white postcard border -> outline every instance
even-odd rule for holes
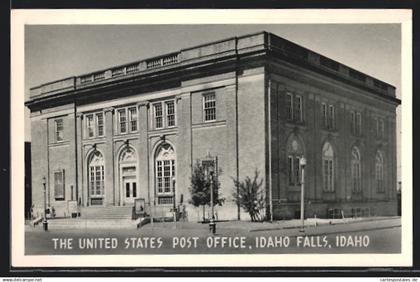
[[[237,267],[246,266],[412,266],[412,230],[412,17],[411,10],[381,9],[351,10],[353,9],[339,10],[290,9],[292,10],[112,10],[13,10],[11,25],[11,184],[11,242],[12,266],[17,267],[59,267],[78,267],[83,266],[122,267],[217,266],[222,267],[233,266]],[[241,255],[77,255],[55,256],[30,256],[24,254],[24,118],[24,25],[47,24],[221,24],[241,24],[322,23],[400,23],[402,30],[402,54],[401,125],[402,201],[402,235],[401,254],[285,254],[267,255],[263,254]]]

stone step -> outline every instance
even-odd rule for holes
[[[128,207],[85,207],[81,208],[81,218],[86,219],[131,219],[132,215],[132,207],[126,206]]]
[[[55,219],[49,220],[48,225],[48,230],[71,229],[136,229],[141,220],[121,219],[86,219],[76,218],[78,219],[71,218],[66,219]]]

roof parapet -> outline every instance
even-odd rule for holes
[[[184,49],[180,51],[159,56],[106,69],[97,71],[44,84],[30,89],[30,98],[34,99],[55,94],[88,87],[104,83],[172,68],[177,67],[181,67],[185,65],[220,58],[244,54],[257,51],[271,50],[284,56],[310,65],[316,68],[345,79],[354,83],[374,90],[388,96],[395,97],[395,87],[324,56],[270,33],[264,32],[230,38],[193,47]]]

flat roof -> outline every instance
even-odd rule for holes
[[[31,100],[53,95],[59,93],[96,86],[101,84],[160,71],[177,67],[182,67],[191,64],[214,59],[232,56],[239,56],[247,53],[259,51],[269,51],[296,62],[303,63],[323,72],[328,73],[356,85],[373,90],[377,93],[395,98],[395,87],[389,84],[313,51],[274,34],[263,31],[261,32],[239,36],[211,42],[183,49],[182,50],[146,59],[91,72],[46,83],[30,88],[30,96]]]

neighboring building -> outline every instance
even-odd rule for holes
[[[232,198],[234,187],[232,178],[243,180],[247,176],[252,177],[256,168],[263,175],[267,197],[267,211],[272,210],[275,219],[294,217],[300,210],[299,159],[306,157],[305,184],[306,216],[341,216],[341,210],[347,216],[366,214],[393,215],[397,213],[396,186],[396,107],[401,103],[395,96],[395,87],[270,33],[261,32],[184,49],[178,52],[44,84],[30,89],[30,100],[25,104],[31,109],[32,137],[33,202],[37,210],[43,210],[42,176],[47,178],[47,204],[55,208],[58,217],[67,213],[67,200],[77,200],[82,207],[106,206],[132,206],[135,198],[144,198],[147,210],[157,216],[164,215],[172,209],[174,200],[179,206],[181,197],[187,206],[189,220],[199,219],[199,211],[188,204],[192,164],[210,154],[217,157],[223,173],[220,177],[222,195],[226,198],[225,204],[217,209],[218,219],[236,219],[238,210]]]
[[[29,219],[31,214],[32,198],[32,188],[31,183],[32,185],[31,166],[31,142],[25,142],[25,153],[24,157],[25,163],[25,188],[24,192],[25,202],[25,218]]]

